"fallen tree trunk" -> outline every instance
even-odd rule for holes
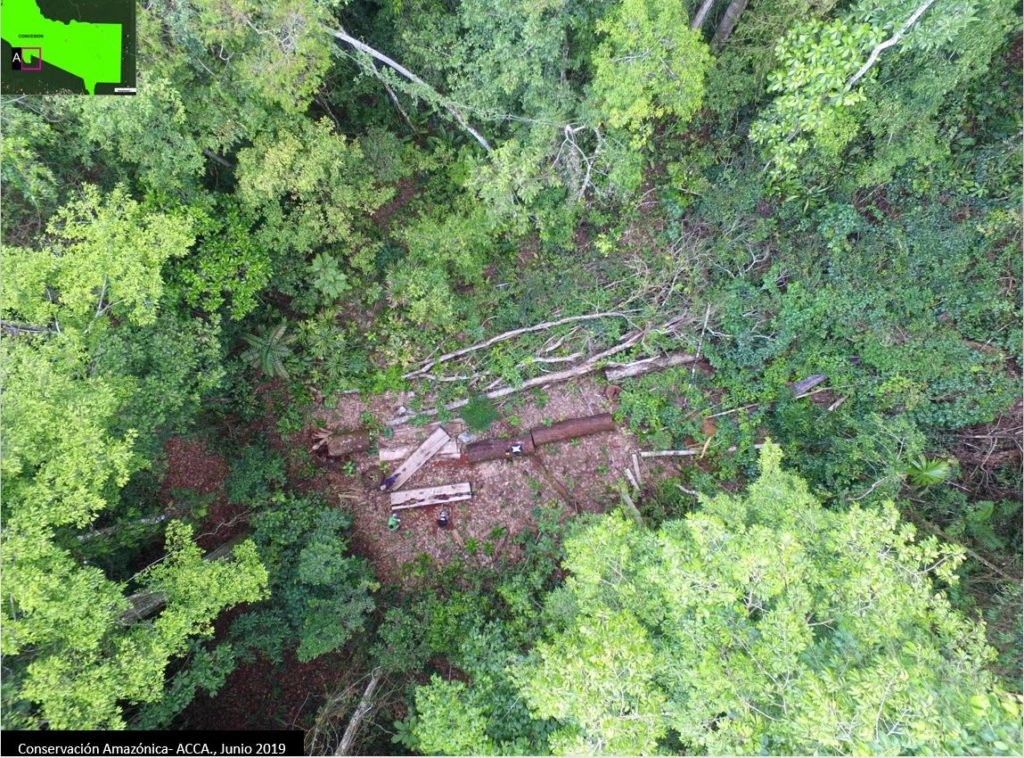
[[[610,382],[617,381],[680,365],[692,363],[698,360],[697,356],[686,353],[674,353],[663,356],[643,359],[631,363],[618,365],[605,369],[605,378]]]
[[[817,374],[806,378],[791,385],[794,395],[798,398],[806,396],[810,390],[828,379],[828,376],[823,374]]]
[[[337,458],[360,452],[364,452],[372,448],[373,440],[367,432],[333,433],[327,430],[320,430],[314,434],[314,443],[311,448],[312,452],[325,452],[328,457]]]
[[[547,426],[534,427],[530,432],[534,445],[538,446],[598,433],[615,430],[614,419],[610,413],[603,413],[588,417],[569,419]]]
[[[164,593],[159,591],[137,593],[129,597],[132,607],[122,613],[120,620],[122,624],[131,624],[142,620],[152,615],[164,607],[166,600]],[[204,556],[204,560],[217,560],[230,554],[234,547],[246,538],[249,534],[241,534],[213,549]]]
[[[382,676],[383,670],[380,666],[373,670],[371,679],[351,718],[335,751],[334,756],[350,756],[354,741],[363,720],[372,707],[373,701],[373,696]]]
[[[159,515],[141,518],[132,522],[123,523],[108,527],[97,529],[77,536],[78,541],[83,542],[100,537],[104,537],[112,535],[125,528],[150,526],[159,524],[169,519],[171,514],[164,513]]]

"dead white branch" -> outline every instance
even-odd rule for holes
[[[408,80],[435,93],[436,99],[449,114],[486,150],[490,152],[492,148],[486,139],[475,129],[468,122],[462,113],[425,81],[394,60],[359,40],[351,36],[340,27],[336,29],[324,26],[325,30],[340,41],[386,65]]]
[[[706,451],[706,446],[696,448],[692,448],[672,450],[650,451],[641,451],[640,456],[644,458],[677,457],[702,456]],[[728,453],[737,452],[738,448],[736,446],[732,446],[723,451]],[[763,443],[758,443],[752,446],[755,450],[763,447]]]
[[[936,0],[925,0],[904,23],[900,29],[891,37],[880,43],[873,48],[868,58],[859,70],[849,79],[844,87],[845,91],[850,91],[868,72],[876,63],[881,53],[885,50],[898,44],[910,29],[931,6]]]
[[[610,311],[569,317],[504,332],[479,343],[447,353],[437,358],[425,361],[419,368],[405,374],[402,378],[407,380],[423,375],[437,365],[451,360],[489,347],[493,345],[528,333],[546,330],[562,325],[584,321],[588,321],[611,317],[628,318],[626,314],[618,311]]]
[[[340,743],[335,751],[334,756],[346,756],[351,754],[351,750],[362,721],[370,710],[373,703],[373,696],[384,671],[380,666],[373,670],[371,679],[344,732]]]
[[[606,369],[605,376],[609,382],[619,381],[626,378],[630,378],[671,367],[695,362],[698,357],[687,353],[675,353],[657,357],[643,359],[626,364],[618,364]]]

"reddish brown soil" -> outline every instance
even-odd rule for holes
[[[176,489],[193,491],[199,494],[209,494],[219,490],[227,474],[227,467],[223,457],[210,451],[202,441],[194,438],[171,437],[164,445],[164,452],[167,458],[167,469],[163,484],[163,490],[166,495]]]
[[[382,205],[373,212],[372,217],[375,225],[385,232],[389,231],[392,217],[399,212],[415,197],[419,190],[413,178],[405,178],[398,181],[394,197]]]

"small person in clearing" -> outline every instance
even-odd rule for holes
[[[397,514],[392,513],[389,518],[387,524],[389,531],[394,532],[398,530],[400,526],[400,519]]]
[[[449,523],[449,515],[447,510],[442,510],[439,515],[437,520],[437,524],[439,528],[446,528]]]

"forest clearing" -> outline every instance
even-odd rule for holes
[[[45,74],[61,92],[0,96],[2,276],[0,280],[2,716],[6,748],[63,739],[220,739],[315,755],[1020,755],[1024,706],[1022,204],[1022,11],[1010,0],[265,0],[115,0],[89,8],[30,0],[25,17],[102,27],[135,49],[130,88],[57,69],[46,38],[22,49],[5,37],[5,88]]]

